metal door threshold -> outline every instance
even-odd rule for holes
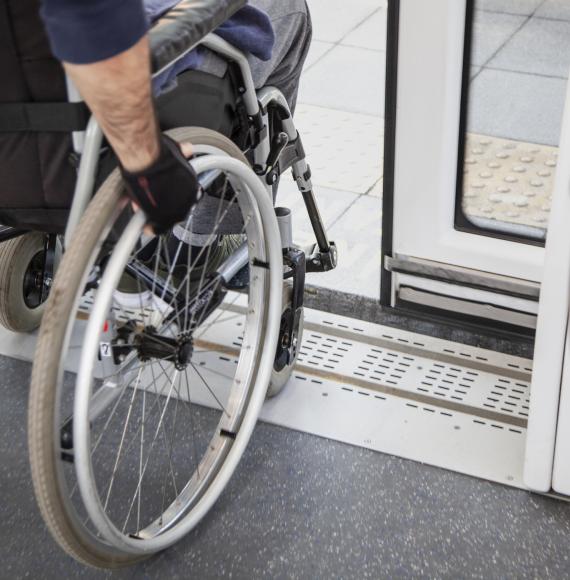
[[[304,337],[297,367],[291,380],[281,394],[265,403],[260,419],[269,423],[524,489],[522,475],[532,362],[528,360],[314,310],[307,309]],[[219,347],[215,363],[222,377],[225,365],[233,369],[241,332],[235,317],[228,317],[228,321],[212,326],[203,339]],[[35,341],[34,335],[16,335],[0,328],[0,354],[32,361]],[[239,299],[228,308],[236,311],[241,308]],[[209,405],[207,397],[199,402]]]
[[[314,310],[306,310],[305,330],[298,364],[291,380],[282,393],[265,404],[260,418],[266,422],[517,487],[524,488],[522,476],[532,361]],[[218,356],[220,365],[234,366],[230,351],[239,343],[240,329],[230,320],[212,328],[207,341],[223,345],[224,352]],[[238,302],[231,309],[239,309]]]

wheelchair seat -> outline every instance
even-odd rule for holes
[[[187,70],[177,75],[175,87],[156,98],[156,105],[160,126],[163,131],[183,126],[196,126],[211,129],[235,141],[240,128],[239,123],[238,106],[239,94],[230,69],[221,78],[198,70]]]
[[[152,66],[153,74],[162,71],[184,55],[208,34],[212,32],[227,20],[240,8],[246,4],[248,0],[182,0],[155,22],[150,34],[150,39]]]

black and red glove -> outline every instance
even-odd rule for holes
[[[161,139],[161,150],[158,159],[149,167],[137,172],[132,173],[121,167],[121,172],[130,198],[143,209],[148,219],[149,224],[157,235],[165,232],[177,223],[185,220],[191,208],[201,198],[201,190],[196,173],[182,153],[179,144],[169,137],[162,134]]]

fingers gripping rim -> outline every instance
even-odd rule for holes
[[[32,376],[29,411],[29,435],[30,457],[34,488],[42,514],[53,536],[69,554],[87,564],[99,567],[117,567],[131,564],[148,556],[128,554],[115,550],[104,544],[95,547],[92,540],[67,510],[58,480],[54,441],[55,409],[58,379],[61,373],[59,359],[65,339],[68,314],[73,308],[78,289],[82,287],[86,261],[117,208],[122,203],[121,182],[117,174],[113,174],[107,180],[89,206],[64,257],[46,307],[45,322],[41,328]],[[201,129],[178,129],[170,133],[175,139],[192,141],[197,144],[211,145],[244,162],[245,158],[235,145],[213,132]],[[277,232],[276,224],[269,222],[267,229],[272,235]],[[280,256],[280,252],[273,249],[273,259]],[[266,206],[264,220],[270,215]]]

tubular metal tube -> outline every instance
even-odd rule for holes
[[[277,219],[283,249],[291,248],[293,244],[292,227],[292,214],[290,209],[285,207],[276,207],[275,212]]]
[[[214,33],[210,33],[198,43],[217,53],[237,63],[240,68],[243,79],[245,91],[243,97],[246,108],[249,115],[256,115],[259,111],[259,105],[249,63],[244,53],[240,51]]]
[[[325,252],[329,251],[330,245],[316,201],[314,194],[312,191],[303,191],[302,194],[316,239],[320,251]]]
[[[244,243],[230,256],[226,260],[217,270],[217,271],[227,284],[244,266],[248,265],[249,253],[247,243]]]
[[[71,208],[65,233],[65,246],[68,246],[75,228],[79,222],[93,194],[93,191],[103,136],[102,130],[94,117],[91,117],[87,127],[83,154],[82,155]]]
[[[279,89],[269,86],[261,89],[258,93],[258,100],[262,108],[266,110],[268,106],[271,102],[275,102],[283,108],[289,113],[289,117],[283,120],[283,128],[287,133],[290,140],[293,141],[298,137],[297,131],[293,122],[288,102]]]
[[[67,93],[68,99],[71,103],[84,101],[80,94],[78,90],[72,80],[66,74],[66,79]],[[72,133],[72,142],[74,151],[79,155],[83,153],[85,142],[86,134],[85,136],[85,131],[76,131]]]

